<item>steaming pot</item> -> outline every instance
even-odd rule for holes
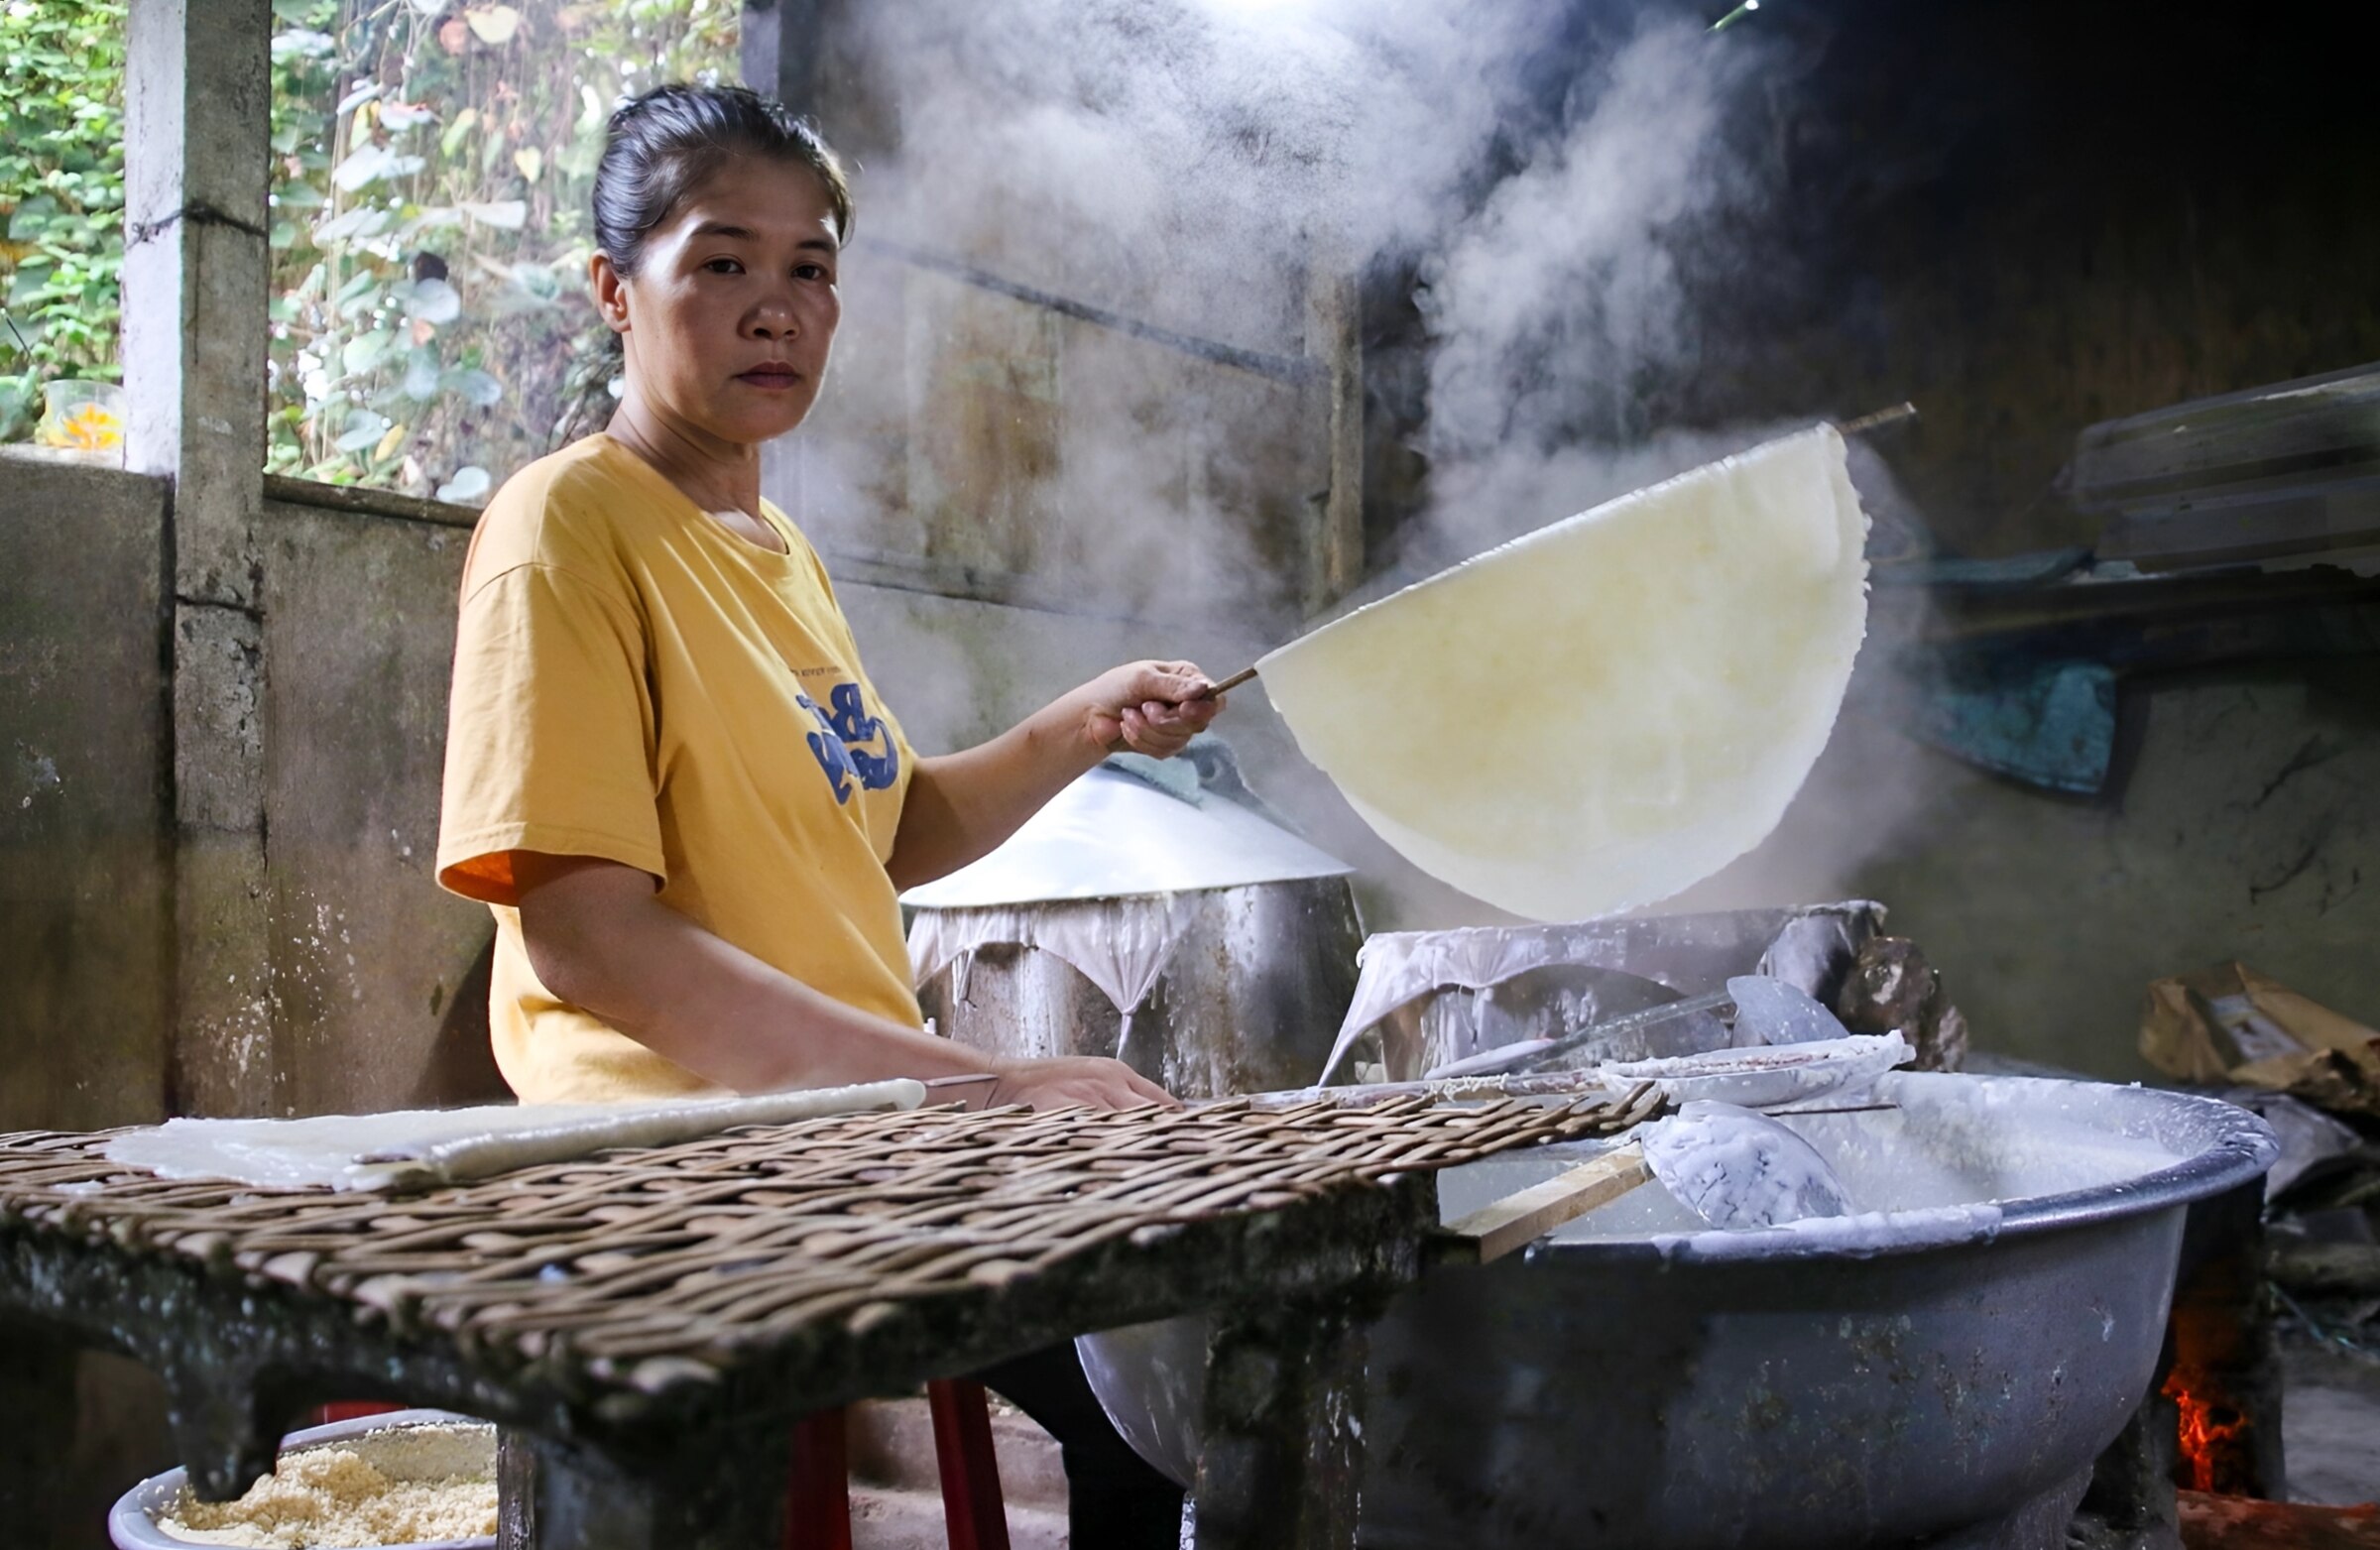
[[[1071,785],[990,857],[903,896],[912,911],[909,944],[922,1007],[943,1034],[986,1053],[1018,1058],[1078,1054],[1116,1056],[1184,1099],[1297,1087],[1312,1081],[1352,1001],[1363,934],[1348,880],[1351,869],[1279,826],[1248,795],[1220,740],[1201,739],[1173,766],[1121,755]]]
[[[1416,1080],[1438,1066],[1517,1042],[1570,1035],[1611,1019],[1723,989],[1730,976],[1754,973],[1776,977],[1832,1006],[1862,945],[1881,931],[1886,913],[1881,903],[1857,899],[1793,907],[1640,916],[1562,924],[1486,927],[1376,934],[1362,946],[1358,986],[1321,1080]],[[1734,1037],[1715,1015],[1681,1017],[1581,1044],[1548,1068],[1589,1068],[1601,1063],[1687,1054],[1728,1046]]]

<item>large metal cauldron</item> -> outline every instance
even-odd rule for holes
[[[1649,916],[1576,923],[1379,934],[1365,943],[1356,997],[1322,1079],[1328,1081],[1375,1070],[1384,1081],[1415,1081],[1437,1066],[1515,1042],[1568,1035],[1654,1007],[1724,989],[1729,976],[1759,973],[1779,978],[1831,1005],[1863,944],[1882,930],[1887,911],[1874,901],[1850,900],[1804,906]],[[1733,1035],[1717,1017],[1702,1014],[1583,1043],[1545,1068],[1575,1068],[1726,1047]]]
[[[910,945],[922,1006],[944,1034],[988,1053],[1027,1057],[1075,1054],[1116,1056],[1185,1099],[1302,1087],[1320,1068],[1353,996],[1362,930],[1344,865],[1280,827],[1249,796],[1221,740],[1202,738],[1172,767],[1126,758],[1095,771],[1062,792],[991,857],[912,894]]]
[[[1505,1261],[1427,1273],[1370,1332],[1360,1543],[1368,1547],[1626,1547],[1630,1550],[1957,1546],[1964,1550],[2056,1550],[2096,1457],[2146,1396],[2163,1339],[2187,1204],[2257,1177],[2275,1153],[2269,1131],[2242,1109],[2185,1095],[2081,1083],[1900,1072],[1878,1084],[1898,1113],[1791,1121],[1836,1164],[1858,1205],[1905,1212],[1884,1239],[1843,1242],[1785,1232],[1711,1235],[1657,1188],[1641,1189]],[[1196,1455],[1195,1379],[1204,1332],[1183,1321],[1085,1339],[1086,1364],[1105,1404],[1151,1461],[1180,1472]],[[1451,1217],[1558,1171],[1592,1148],[1562,1147],[1452,1171],[1441,1206]]]
[[[924,1011],[947,1036],[991,1054],[1030,1057],[1070,1054],[1115,1055],[1180,1097],[1201,1098],[1285,1089],[1307,1084],[1320,1067],[1353,994],[1362,932],[1346,879],[1323,878],[1195,891],[1174,895],[1170,904],[1177,937],[1144,1002],[1127,1018],[1109,995],[1068,960],[1043,948],[995,941],[973,949],[934,973],[918,991]],[[1025,929],[1043,940],[1114,932],[1130,901],[1096,899],[1019,906],[1003,914],[1031,913]]]

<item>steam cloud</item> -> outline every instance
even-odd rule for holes
[[[1663,424],[1666,405],[1700,368],[1702,295],[1756,258],[1747,246],[1778,179],[1746,127],[1789,60],[1739,30],[1715,38],[1674,11],[1550,5],[1435,0],[948,0],[867,8],[858,53],[870,95],[901,103],[896,154],[865,160],[863,228],[964,255],[1006,278],[1230,346],[1294,355],[1301,349],[1310,277],[1385,264],[1411,273],[1426,334],[1416,448],[1429,459],[1429,507],[1362,600],[1550,521],[1791,428],[1771,423],[1682,433]],[[1123,422],[1114,402],[1070,401],[1065,500],[1115,514],[1098,542],[1067,558],[1090,567],[1119,611],[1131,611],[1155,574],[1214,605],[1245,595],[1256,558],[1239,543],[1240,519],[1178,483],[1160,490],[1145,456],[1151,426]],[[1403,871],[1335,801],[1279,793],[1366,870]],[[1820,897],[1846,857],[1835,825],[1823,825],[1833,857],[1823,868],[1765,859],[1757,893]],[[1423,886],[1386,911],[1413,925],[1479,914]],[[1548,72],[1586,59],[1586,77],[1557,81]],[[921,742],[936,741],[918,708],[908,713]],[[1185,403],[1171,413],[1193,418],[1215,406]]]
[[[1297,354],[1310,275],[1410,258],[1427,330],[1426,422],[1413,439],[1431,461],[1431,518],[1412,535],[1412,567],[1443,562],[1752,438],[1752,432],[1660,444],[1643,386],[1693,373],[1699,345],[1685,268],[1714,266],[1710,228],[1766,198],[1762,171],[1725,150],[1725,130],[1763,50],[1675,18],[1619,21],[1611,38],[1587,37],[1573,7],[1453,0],[950,0],[867,9],[859,44],[871,95],[901,103],[896,154],[870,162],[863,177],[875,228],[976,258],[1007,278],[1235,347]],[[1144,511],[1178,538],[1187,505],[1208,574],[1173,578],[1218,602],[1247,594],[1251,555],[1232,545],[1232,522],[1178,492],[1157,500],[1130,454],[1066,472],[1092,486],[1071,495],[1124,514]],[[1151,553],[1146,525],[1121,520],[1091,561],[1112,561],[1123,605]],[[1588,78],[1547,86],[1545,60],[1601,59]],[[1133,426],[1105,425],[1079,442],[1130,447]],[[1102,409],[1085,397],[1066,412],[1090,419]]]

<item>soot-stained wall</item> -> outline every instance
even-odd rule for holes
[[[170,752],[163,587],[166,482],[14,448],[0,455],[0,1132],[153,1123],[167,1115],[173,949],[170,834]],[[77,1549],[102,1543],[106,1504],[131,1482],[170,1463],[159,1382],[121,1360],[67,1352],[23,1329],[0,1330],[0,1395],[21,1396],[42,1380],[72,1385],[69,1413],[20,1416],[3,1448],[30,1465],[0,1479],[38,1479],[39,1499],[0,1502],[14,1542]]]
[[[0,1129],[88,1128],[153,1121],[164,1116],[171,983],[168,728],[161,585],[166,494],[165,482],[19,451],[0,455]]]
[[[267,599],[264,628],[268,883],[274,923],[258,991],[271,1005],[286,1107],[298,1113],[379,1110],[503,1096],[486,1047],[484,948],[493,935],[486,909],[438,890],[433,871],[450,660],[467,528],[275,501],[266,507]]]
[[[1972,554],[2090,542],[2098,519],[2071,510],[2056,483],[2082,426],[2180,402],[2380,359],[2380,119],[2369,113],[2368,54],[2352,7],[2305,8],[2267,25],[2202,0],[2141,11],[2041,0],[1965,0],[1926,6],[1854,0],[1843,4],[1767,6],[1730,35],[1763,47],[1722,153],[1760,192],[1674,236],[1690,304],[1680,353],[1632,385],[1637,424],[1709,428],[1861,411],[1912,399],[1924,417],[1884,448],[1909,496],[1949,546]]]
[[[2059,478],[2086,424],[2380,358],[2380,134],[2353,11],[2314,8],[2269,26],[2198,0],[2144,12],[2027,0],[1767,5],[1715,42],[1750,59],[1711,156],[1736,181],[1672,228],[1642,234],[1675,264],[1680,301],[1668,351],[1648,354],[1621,389],[1578,394],[1576,462],[1677,431],[1718,438],[1914,400],[1920,419],[1871,442],[1905,511],[1954,552],[2000,555],[2092,542],[2100,519],[2073,508]],[[2380,908],[2365,881],[2380,820],[2380,677],[2370,657],[2238,662],[2128,681],[2129,775],[2108,799],[2082,803],[2015,786],[1849,715],[1778,832],[1760,851],[1664,909],[1785,902],[1857,893],[1885,900],[1949,975],[1982,1045],[2113,1077],[2145,1075],[2133,1047],[2141,990],[2150,979],[2236,956],[2366,1021],[2380,1022],[2380,970],[2369,950]],[[1366,516],[1384,554],[1427,519],[1428,331],[1410,285],[1427,259],[1379,275],[1367,303],[1375,412]],[[1467,909],[1382,860],[1373,922],[1455,923]],[[1327,789],[1301,795],[1317,823],[1345,822]]]
[[[2380,682],[2362,660],[2329,660],[2174,675],[2137,691],[2126,718],[2137,722],[2135,766],[2119,798],[2088,802],[2050,797],[1912,745],[1891,728],[1848,713],[1777,830],[1758,850],[1667,907],[1718,907],[1848,896],[1874,897],[1891,907],[1890,926],[1922,943],[1969,1019],[1976,1047],[2116,1080],[2151,1078],[2135,1047],[2143,992],[2150,981],[2234,957],[2354,1017],[2380,1022],[2380,961],[2368,949],[2380,929]]]

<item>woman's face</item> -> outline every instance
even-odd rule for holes
[[[687,192],[664,223],[651,231],[635,278],[623,281],[600,253],[593,264],[598,301],[608,323],[624,336],[628,390],[681,430],[747,446],[766,441],[798,426],[817,398],[841,310],[838,288],[839,234],[825,188],[809,170],[796,164],[744,155],[731,160]]]

